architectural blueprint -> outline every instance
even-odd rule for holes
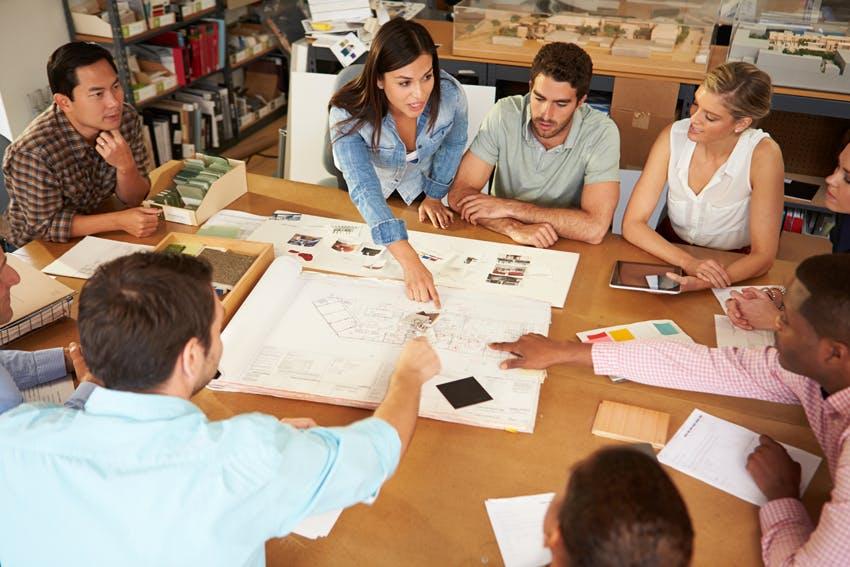
[[[313,273],[300,273],[300,266],[291,258],[276,259],[223,332],[224,352],[220,367],[223,375],[209,387],[368,408],[376,407],[384,398],[397,357],[406,341],[424,335],[438,352],[442,367],[440,374],[423,386],[420,415],[442,420],[532,433],[540,390],[545,374],[541,371],[501,370],[498,363],[508,355],[487,348],[489,342],[514,340],[525,332],[549,333],[550,309],[547,303],[523,298],[497,299],[479,292],[442,289],[443,307],[438,311],[407,299],[402,283]],[[477,379],[494,400],[456,410],[445,399],[435,385],[471,376]]]

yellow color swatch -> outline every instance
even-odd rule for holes
[[[620,342],[634,340],[635,336],[626,328],[622,328],[608,331],[608,335],[615,341]]]

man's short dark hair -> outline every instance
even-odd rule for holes
[[[599,451],[575,467],[568,484],[564,502],[559,514],[559,526],[571,567],[617,567],[621,566],[666,567],[687,566],[691,560],[693,543],[693,528],[684,502],[670,479],[653,458],[632,448],[618,447]]]
[[[850,254],[842,253],[838,254],[828,254],[810,257],[798,265],[795,278],[808,289],[809,295],[799,308],[800,312],[814,329],[818,336],[834,339],[850,346]]]
[[[568,82],[577,92],[578,100],[583,97],[589,92],[593,68],[592,61],[589,55],[580,47],[572,43],[554,42],[542,46],[533,60],[531,71],[531,82],[533,83],[538,74],[543,74],[552,79],[559,82]]]
[[[130,391],[146,391],[162,383],[171,375],[179,354],[190,339],[197,338],[207,352],[211,344],[211,327],[215,314],[215,300],[211,286],[211,267],[207,262],[187,255],[144,252],[122,257],[99,267],[83,288],[80,296],[78,321],[83,355],[93,375],[111,389]]]
[[[118,73],[112,54],[106,49],[94,43],[77,41],[68,43],[56,49],[49,58],[47,64],[47,75],[52,94],[62,94],[73,100],[73,90],[79,83],[77,75],[77,68],[90,65],[102,60],[107,60],[115,72]]]

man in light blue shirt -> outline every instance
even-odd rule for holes
[[[23,401],[21,390],[31,388],[64,377],[73,370],[71,363],[62,347],[31,352],[8,350],[0,350],[0,414],[18,405]],[[7,323],[12,319],[11,296],[11,288],[20,282],[19,274],[7,263],[6,254],[0,249],[0,325]]]
[[[285,535],[306,516],[372,500],[395,468],[414,432],[422,384],[439,371],[439,358],[423,338],[409,342],[402,351],[385,398],[373,416],[347,427],[296,429],[269,415],[245,414],[212,423],[189,399],[213,378],[221,355],[223,310],[212,289],[210,265],[190,256],[140,253],[104,264],[84,286],[79,303],[79,330],[86,364],[105,387],[93,389],[83,411],[23,404],[0,417],[0,562],[5,567],[25,565],[218,566],[264,565],[264,541]]]

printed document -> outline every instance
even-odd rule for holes
[[[498,298],[479,292],[441,288],[442,309],[438,312],[432,303],[420,303],[408,300],[402,282],[382,281],[314,273],[301,274],[298,262],[282,257],[273,262],[223,332],[224,352],[219,368],[223,376],[209,384],[211,388],[279,396],[373,409],[383,400],[398,356],[407,340],[424,334],[440,355],[442,372],[423,386],[420,415],[440,420],[532,433],[544,371],[500,370],[499,363],[510,355],[488,349],[489,342],[513,340],[527,332],[548,333],[551,309],[547,303],[523,298]],[[489,401],[455,410],[435,386],[473,376],[493,398]]]
[[[563,307],[580,257],[575,253],[469,239],[437,234],[409,231],[409,242],[433,276],[437,285],[466,289],[513,297],[524,297],[548,302],[553,307]],[[369,227],[365,224],[284,211],[278,211],[249,236],[248,240],[273,243],[277,257],[287,256],[297,260],[303,268],[366,277],[403,280],[403,270],[384,246],[373,244]]]
[[[99,266],[120,257],[140,251],[152,251],[152,246],[130,243],[91,236],[87,236],[53,262],[43,269],[44,272],[53,275],[84,279],[90,278]]]
[[[722,315],[714,314],[715,324],[717,347],[731,347],[758,348],[768,346],[773,346],[775,342],[773,331],[757,330],[744,330],[733,325],[729,317]]]
[[[759,434],[737,425],[695,409],[657,457],[660,462],[760,507],[768,502],[745,468],[747,458],[759,444]],[[802,471],[800,491],[801,495],[809,484],[822,459],[815,455],[792,446],[783,444],[792,459],[800,463]]]
[[[554,493],[545,493],[536,495],[486,500],[485,504],[505,567],[538,567],[549,564],[552,559],[550,551],[543,545],[543,526],[546,510],[554,497]]]

